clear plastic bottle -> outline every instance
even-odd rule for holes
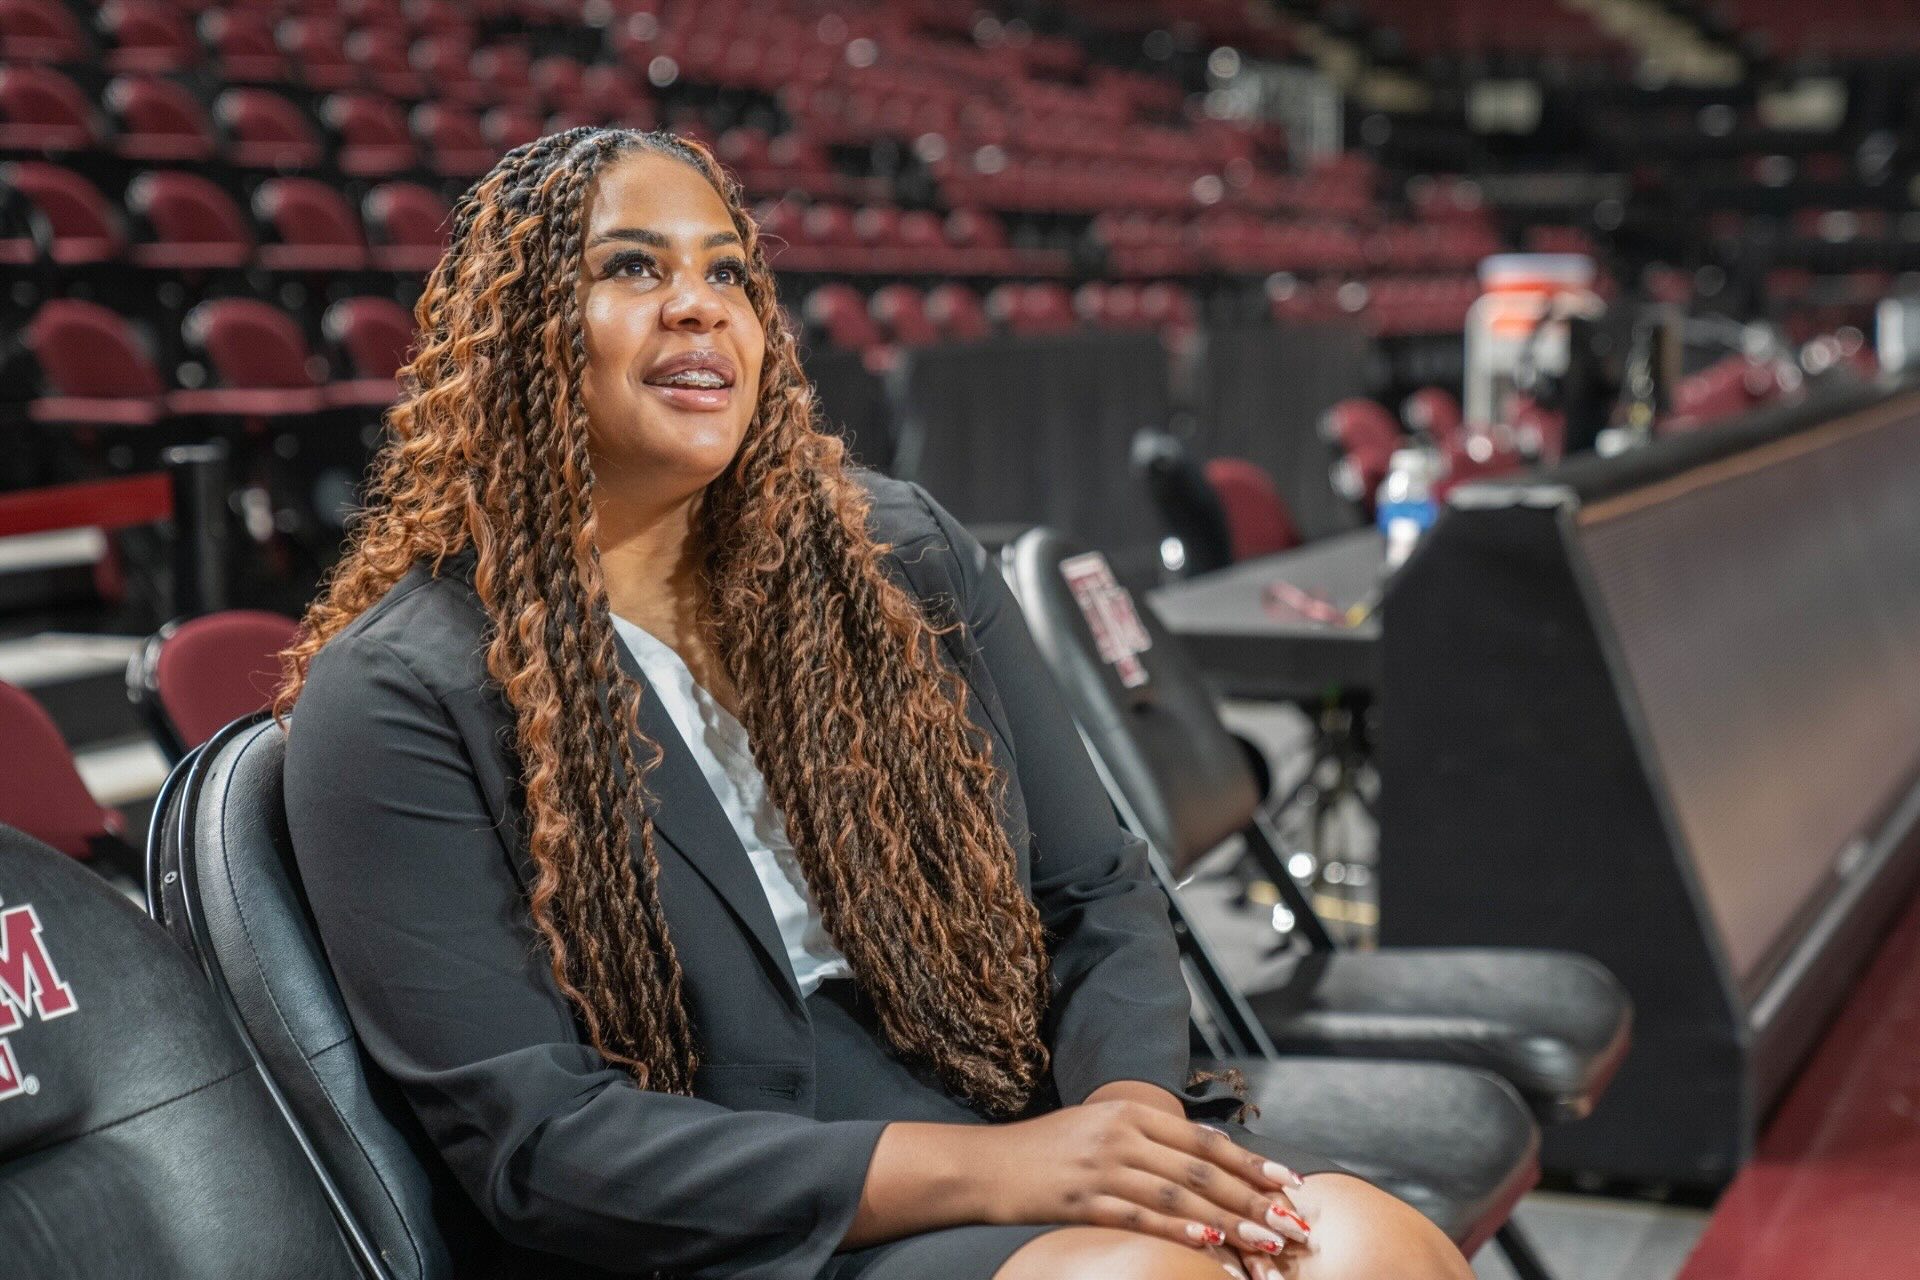
[[[1376,523],[1386,538],[1388,567],[1396,568],[1405,561],[1420,538],[1438,517],[1438,505],[1434,495],[1434,483],[1437,478],[1437,459],[1428,450],[1403,447],[1392,454],[1388,472],[1376,495]]]

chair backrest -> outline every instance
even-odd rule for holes
[[[120,131],[117,146],[125,154],[145,159],[204,160],[213,156],[216,142],[211,122],[197,99],[179,84],[155,74],[118,77],[107,85],[102,97],[116,116]]]
[[[0,741],[6,742],[7,766],[0,770],[0,824],[20,830],[74,858],[90,857],[100,839],[121,834],[125,824],[117,812],[97,802],[86,787],[66,742],[51,717],[27,691],[0,680]],[[0,1022],[6,1018],[6,1004],[0,1000]]]
[[[1103,557],[1050,528],[1036,528],[1019,537],[1003,552],[1003,568],[1040,649],[1065,694],[1074,716],[1088,736],[1147,837],[1178,874],[1251,821],[1260,800],[1257,782],[1240,745],[1221,723],[1211,692],[1179,642],[1114,579]]]
[[[83,175],[56,165],[29,160],[0,166],[0,183],[29,199],[45,220],[51,236],[50,250],[56,261],[104,261],[118,256],[126,244],[126,232],[117,210],[110,206],[98,189]]]
[[[150,353],[143,347],[136,332],[124,318],[98,304],[76,299],[52,299],[43,304],[29,323],[25,338],[48,384],[60,396],[94,398],[134,398],[158,396],[167,390]]]
[[[385,244],[430,246],[437,251],[445,245],[450,230],[451,214],[447,203],[429,188],[407,182],[389,182],[369,191],[364,202],[368,225],[374,228]]]
[[[317,1180],[230,1021],[191,960],[127,899],[97,875],[19,831],[0,825],[0,1034],[0,1270],[11,1276],[190,1276],[202,1280],[352,1280],[357,1274]]]
[[[363,248],[365,243],[363,231],[351,208],[336,189],[315,179],[301,178],[279,178],[264,182],[254,195],[255,214],[271,223],[282,242],[291,245],[316,245],[343,248]]]
[[[209,179],[186,171],[143,172],[128,185],[127,207],[147,220],[158,241],[171,244],[216,245],[232,246],[237,254],[251,252],[255,241],[253,228],[240,208],[227,193]]]
[[[15,64],[0,67],[0,117],[9,127],[10,145],[43,150],[81,150],[97,146],[107,131],[98,111],[72,80],[48,67]]]
[[[308,363],[309,351],[296,323],[280,308],[252,298],[224,297],[202,302],[187,315],[182,331],[191,344],[205,352],[224,385],[237,388],[310,388],[317,384]]]
[[[1223,568],[1235,559],[1231,526],[1218,491],[1212,486],[1203,468],[1179,438],[1161,428],[1144,428],[1135,435],[1131,447],[1131,467],[1149,496],[1166,532],[1181,542],[1184,558],[1180,571],[1187,576]]]
[[[415,331],[412,313],[389,297],[367,296],[341,299],[330,306],[323,316],[322,327],[328,340],[347,354],[354,376],[365,379],[393,378],[407,362]]]
[[[477,1273],[482,1250],[490,1267],[514,1251],[491,1235],[421,1129],[397,1088],[365,1058],[306,906],[285,819],[282,774],[286,735],[275,721],[264,717],[227,726],[179,767],[180,777],[154,813],[149,895],[169,933],[198,957],[216,991],[230,998],[242,1031],[293,1127],[301,1137],[366,1274],[374,1280],[432,1280]]]
[[[1243,458],[1224,457],[1209,459],[1204,465],[1205,477],[1225,511],[1234,561],[1247,560],[1297,547],[1302,541],[1287,505],[1270,476],[1261,466]]]
[[[282,676],[277,655],[293,641],[298,623],[286,616],[262,611],[229,610],[169,623],[146,643],[129,669],[129,694],[151,720],[164,752],[173,760],[208,740],[228,722],[266,710]]]
[[[305,167],[317,163],[322,155],[322,143],[310,120],[297,106],[279,94],[266,89],[245,87],[225,89],[214,102],[214,116],[238,147],[252,149],[239,159],[244,163],[257,163],[270,155],[276,165],[293,168]]]

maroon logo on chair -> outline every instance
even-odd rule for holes
[[[38,1091],[39,1080],[22,1074],[10,1043],[4,1038],[31,1017],[47,1020],[74,1012],[78,1005],[71,987],[62,981],[43,942],[41,922],[30,903],[0,910],[0,1101]]]
[[[1147,683],[1150,675],[1138,656],[1151,648],[1151,640],[1137,613],[1130,595],[1117,581],[1105,556],[1098,552],[1088,552],[1061,561],[1060,570],[1094,638],[1101,661],[1114,668],[1123,685],[1132,689]]]

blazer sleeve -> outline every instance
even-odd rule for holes
[[[978,541],[922,491],[919,496],[954,553],[959,600],[973,661],[984,663],[1004,711],[1017,780],[1028,811],[1033,894],[1049,938],[1054,991],[1048,1017],[1054,1080],[1063,1104],[1076,1105],[1105,1083],[1135,1079],[1160,1086],[1195,1103],[1215,1103],[1220,1090],[1185,1091],[1190,1068],[1190,1001],[1164,895],[1150,877],[1145,843],[1123,826],[1095,770],[1063,697],[999,571]]]
[[[586,1045],[550,973],[509,859],[447,711],[390,644],[364,635],[342,635],[319,654],[292,716],[286,763],[287,815],[298,861],[323,943],[361,1040],[373,1060],[394,1079],[459,1181],[498,1231],[511,1241],[622,1273],[654,1272],[742,1280],[804,1280],[821,1271],[854,1218],[881,1122],[819,1122],[783,1113],[735,1111],[704,1100],[644,1090]]]

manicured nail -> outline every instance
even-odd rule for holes
[[[1270,1254],[1278,1254],[1284,1248],[1284,1240],[1265,1228],[1251,1222],[1243,1222],[1238,1225],[1238,1232],[1241,1238],[1249,1244]]]
[[[1272,1161],[1267,1161],[1263,1166],[1263,1173],[1271,1180],[1277,1181],[1287,1185],[1297,1187],[1303,1185],[1303,1179],[1291,1169],[1279,1163]]]
[[[1236,1280],[1248,1280],[1247,1274],[1236,1265],[1229,1263],[1223,1263],[1223,1270],[1229,1275],[1236,1278]]]
[[[1186,1228],[1188,1238],[1198,1244],[1217,1246],[1225,1242],[1224,1233],[1217,1228],[1199,1223],[1189,1223]]]
[[[1311,1228],[1305,1219],[1296,1213],[1275,1205],[1269,1207],[1265,1216],[1268,1224],[1281,1233],[1301,1243],[1309,1243]]]

